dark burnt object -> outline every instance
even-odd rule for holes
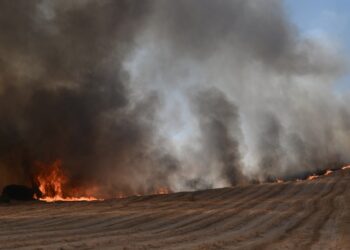
[[[2,192],[2,200],[6,200],[7,201],[11,200],[28,201],[34,200],[34,191],[32,188],[22,185],[17,185],[13,184],[15,185],[9,185],[5,187],[4,188]]]

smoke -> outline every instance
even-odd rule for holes
[[[129,97],[128,74],[122,69],[122,63],[127,53],[134,48],[133,40],[148,12],[148,3],[136,1],[61,1],[22,1],[15,3],[11,1],[1,1],[0,8],[2,13],[0,23],[2,31],[0,37],[1,68],[0,77],[0,107],[0,155],[2,170],[6,174],[5,182],[13,182],[30,183],[35,171],[35,161],[49,163],[58,159],[62,160],[64,169],[69,175],[70,185],[99,185],[104,189],[116,186],[126,192],[143,191],[158,184],[156,179],[148,180],[147,173],[159,174],[157,168],[149,169],[155,163],[163,158],[162,153],[155,155],[156,137],[153,133],[154,119],[158,104],[156,93],[145,96],[137,103],[132,102]],[[103,189],[101,193],[110,192]]]
[[[228,101],[224,95],[219,91],[215,89],[211,89],[199,93],[195,104],[198,105],[199,126],[201,134],[201,145],[203,145],[203,156],[207,162],[210,162],[210,166],[214,167],[214,171],[219,172],[222,179],[226,179],[232,185],[239,183],[242,179],[240,164],[240,156],[238,148],[240,132],[238,114],[236,106]],[[231,133],[232,130],[235,133]]]
[[[259,1],[255,0],[217,0],[139,1],[135,0],[69,1],[24,1],[1,1],[0,6],[0,142],[0,186],[12,183],[30,184],[35,173],[35,162],[51,162],[60,159],[72,187],[98,185],[100,195],[111,196],[120,191],[128,193],[148,193],[159,187],[167,186],[174,190],[194,189],[232,185],[258,178],[263,180],[272,176],[287,177],[329,167],[349,161],[349,112],[342,97],[334,93],[334,83],[345,71],[345,61],[335,47],[328,46],[320,40],[302,37],[288,19],[280,0]]]
[[[173,151],[180,163],[176,178],[172,178],[172,185],[179,189],[186,188],[218,187],[240,183],[252,179],[284,178],[293,177],[317,170],[336,166],[349,161],[348,118],[344,97],[336,93],[334,85],[346,70],[346,62],[335,45],[331,47],[328,42],[301,35],[295,26],[289,21],[282,2],[277,0],[259,1],[255,0],[241,1],[179,0],[179,1],[158,1],[145,28],[138,37],[138,48],[134,51],[125,64],[131,76],[131,85],[143,93],[157,89],[160,99],[165,103],[159,113],[161,120],[159,133],[169,138],[173,146]]]

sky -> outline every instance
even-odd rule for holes
[[[340,52],[344,54],[349,62],[350,60],[350,16],[349,12],[350,8],[350,1],[346,0],[284,0],[286,10],[292,21],[299,29],[303,36],[309,36],[318,38],[324,40],[331,45],[336,45]],[[344,91],[350,91],[350,73],[347,73],[344,77],[340,79],[336,85],[336,90],[341,92]]]

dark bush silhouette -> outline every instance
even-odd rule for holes
[[[26,186],[20,185],[9,185],[3,188],[1,200],[6,200],[4,201],[13,200],[29,201],[34,199],[34,191],[33,189]]]

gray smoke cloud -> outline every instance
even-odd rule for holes
[[[52,1],[1,1],[0,6],[0,141],[0,185],[15,183],[31,184],[36,161],[51,162],[61,158],[71,186],[98,186],[100,196],[111,196],[120,191],[127,193],[148,193],[159,187],[167,186],[174,191],[235,185],[254,179],[266,180],[271,177],[289,177],[330,167],[349,161],[349,111],[342,96],[333,93],[334,83],[345,72],[346,64],[339,51],[321,41],[301,36],[296,28],[289,22],[281,1],[275,0],[260,1],[256,0],[206,0],[148,1],[126,0]]]
[[[131,84],[143,92],[157,90],[160,98],[164,103],[160,114],[162,122],[159,131],[173,142],[173,151],[180,163],[178,176],[173,178],[172,185],[178,189],[185,187],[203,188],[208,187],[218,187],[240,183],[254,179],[263,180],[279,177],[285,178],[296,177],[318,170],[333,167],[349,161],[347,154],[350,148],[347,132],[349,116],[344,112],[345,108],[344,97],[334,92],[335,81],[346,71],[346,62],[336,48],[319,39],[303,37],[288,19],[281,1],[276,0],[260,1],[255,0],[241,1],[179,0],[181,1],[158,1],[146,26],[138,38],[138,47],[128,59],[125,64],[131,76]],[[186,183],[186,178],[195,180]]]
[[[162,164],[162,169],[158,170],[157,165],[167,156],[161,152],[157,153],[156,136],[153,132],[154,118],[158,104],[156,92],[145,96],[136,103],[131,101],[129,97],[131,91],[128,85],[128,73],[123,70],[122,63],[127,53],[134,48],[134,39],[149,11],[147,1],[40,1],[4,1],[0,3],[1,15],[0,56],[0,90],[0,157],[2,177],[1,185],[13,182],[30,184],[36,171],[34,162],[39,161],[48,164],[58,159],[62,160],[64,169],[69,176],[70,186],[100,186],[102,194],[112,195],[118,191],[129,192],[148,192],[166,180],[165,171],[167,164]]]

